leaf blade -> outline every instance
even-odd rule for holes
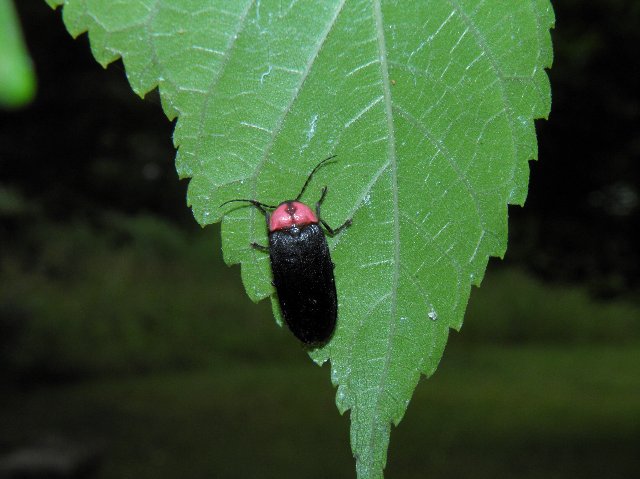
[[[191,0],[176,7],[175,2],[157,1],[115,2],[70,0],[64,8],[64,20],[74,36],[88,29],[95,57],[104,65],[122,56],[132,88],[141,95],[158,85],[167,116],[178,119],[174,136],[179,176],[190,179],[188,201],[202,226],[223,219],[219,204],[231,198],[255,198],[273,205],[295,194],[315,162],[338,151],[340,161],[319,171],[304,201],[323,183],[331,187],[323,212],[332,226],[353,216],[353,226],[331,242],[340,302],[339,326],[331,342],[311,355],[316,362],[331,361],[339,411],[351,410],[352,446],[360,478],[382,478],[391,423],[399,423],[421,374],[433,375],[445,347],[449,328],[460,328],[471,285],[480,283],[489,255],[502,256],[506,248],[507,204],[524,202],[528,178],[527,160],[537,157],[533,119],[549,114],[549,83],[543,68],[551,65],[549,32],[554,17],[547,0],[503,4],[497,0],[397,3],[376,1],[294,2],[285,7],[279,2],[214,2]],[[264,220],[254,208],[229,208],[222,222],[223,250],[227,263],[242,263],[242,278],[250,298],[256,301],[273,294],[267,257],[248,247],[251,242],[266,242]]]

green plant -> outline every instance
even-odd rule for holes
[[[35,78],[30,60],[23,42],[19,26],[11,0],[0,0],[0,106],[11,107],[19,107],[32,99],[35,93]]]
[[[222,221],[223,251],[227,264],[241,263],[244,286],[254,302],[272,295],[267,256],[248,247],[253,240],[265,244],[264,219],[252,208],[219,209],[220,203],[233,198],[255,198],[270,204],[292,196],[313,164],[334,153],[341,161],[320,171],[308,190],[311,203],[325,183],[331,188],[323,212],[331,225],[353,217],[353,227],[331,242],[340,306],[338,331],[327,345],[310,353],[319,365],[329,360],[340,412],[351,411],[351,441],[359,478],[382,478],[391,423],[399,424],[421,374],[432,375],[440,361],[450,328],[460,328],[472,284],[480,285],[489,256],[503,256],[507,244],[507,204],[522,204],[526,196],[529,160],[537,157],[533,119],[547,116],[550,106],[549,84],[544,69],[552,63],[549,29],[555,20],[548,0],[521,2],[438,0],[400,4],[380,1],[274,2],[192,0],[188,2],[67,0],[62,14],[68,29],[75,36],[87,31],[95,58],[105,66],[121,56],[133,89],[141,96],[157,86],[166,115],[177,120],[174,137],[179,175],[190,178],[189,203],[200,225]],[[63,4],[63,0],[47,0],[52,5]]]

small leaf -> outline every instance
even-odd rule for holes
[[[0,0],[0,106],[11,107],[18,107],[30,102],[35,93],[36,85],[35,77],[29,56],[23,41],[16,13],[11,0]]]
[[[122,56],[132,88],[141,95],[158,85],[167,116],[178,119],[173,140],[179,149],[176,161],[180,177],[191,177],[188,200],[198,221],[204,225],[221,220],[225,261],[242,264],[242,280],[251,299],[260,300],[272,294],[268,256],[249,247],[251,242],[266,243],[265,220],[254,207],[218,207],[232,198],[255,198],[270,205],[295,196],[314,164],[332,154],[338,154],[338,161],[319,170],[302,200],[315,203],[323,184],[330,187],[322,212],[331,226],[353,217],[353,225],[331,242],[340,305],[338,328],[330,343],[310,354],[318,364],[330,359],[340,412],[351,410],[351,441],[359,478],[382,478],[391,424],[400,422],[421,374],[432,375],[442,355],[449,328],[460,328],[472,284],[480,284],[489,256],[502,256],[507,246],[507,204],[525,202],[529,160],[537,156],[533,118],[547,117],[551,95],[545,71],[552,59],[549,29],[554,23],[549,0],[505,2],[494,0],[435,0],[418,2],[342,1],[306,2],[256,1],[66,1],[64,20],[74,36],[88,30],[94,55],[104,65]]]

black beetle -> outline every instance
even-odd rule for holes
[[[327,193],[327,186],[323,187],[320,198],[316,204],[315,213],[310,207],[299,201],[316,171],[324,164],[335,157],[335,155],[320,162],[310,173],[300,192],[294,200],[283,201],[277,206],[268,205],[255,200],[243,199],[236,199],[225,202],[221,207],[229,203],[242,201],[250,203],[265,215],[269,239],[269,247],[252,242],[251,246],[261,251],[269,252],[273,278],[273,282],[285,322],[296,337],[307,345],[322,345],[330,339],[335,329],[337,318],[337,299],[334,275],[334,269],[324,232],[320,225],[321,223],[329,235],[333,236],[351,224],[350,219],[336,229],[331,228],[321,217],[320,209]],[[266,208],[274,210],[271,214]]]

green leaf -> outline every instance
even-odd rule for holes
[[[432,375],[442,355],[449,328],[460,328],[472,284],[480,284],[489,256],[503,256],[507,240],[507,204],[525,202],[528,178],[528,161],[537,155],[533,118],[547,117],[550,106],[549,84],[545,71],[552,59],[549,29],[555,20],[548,0],[503,2],[498,0],[394,2],[364,0],[310,2],[255,1],[67,0],[63,20],[74,36],[88,30],[93,54],[104,65],[122,56],[133,90],[142,95],[158,85],[166,114],[177,119],[174,140],[179,149],[176,161],[180,177],[190,177],[188,201],[202,226],[221,220],[225,261],[242,264],[242,280],[251,299],[260,300],[273,294],[267,256],[249,247],[251,242],[266,243],[265,219],[251,207],[218,207],[231,198],[253,198],[272,204],[295,196],[314,164],[332,154],[338,154],[338,161],[319,170],[303,200],[314,203],[323,185],[330,186],[323,213],[331,226],[353,217],[353,225],[331,242],[340,307],[337,331],[326,347],[310,352],[315,362],[331,361],[331,381],[338,386],[337,403],[340,412],[351,410],[351,441],[359,478],[382,478],[391,424],[400,422],[421,374]]]
[[[30,59],[23,42],[17,17],[11,0],[0,0],[0,106],[11,107],[19,107],[30,101],[35,93],[36,82]]]

